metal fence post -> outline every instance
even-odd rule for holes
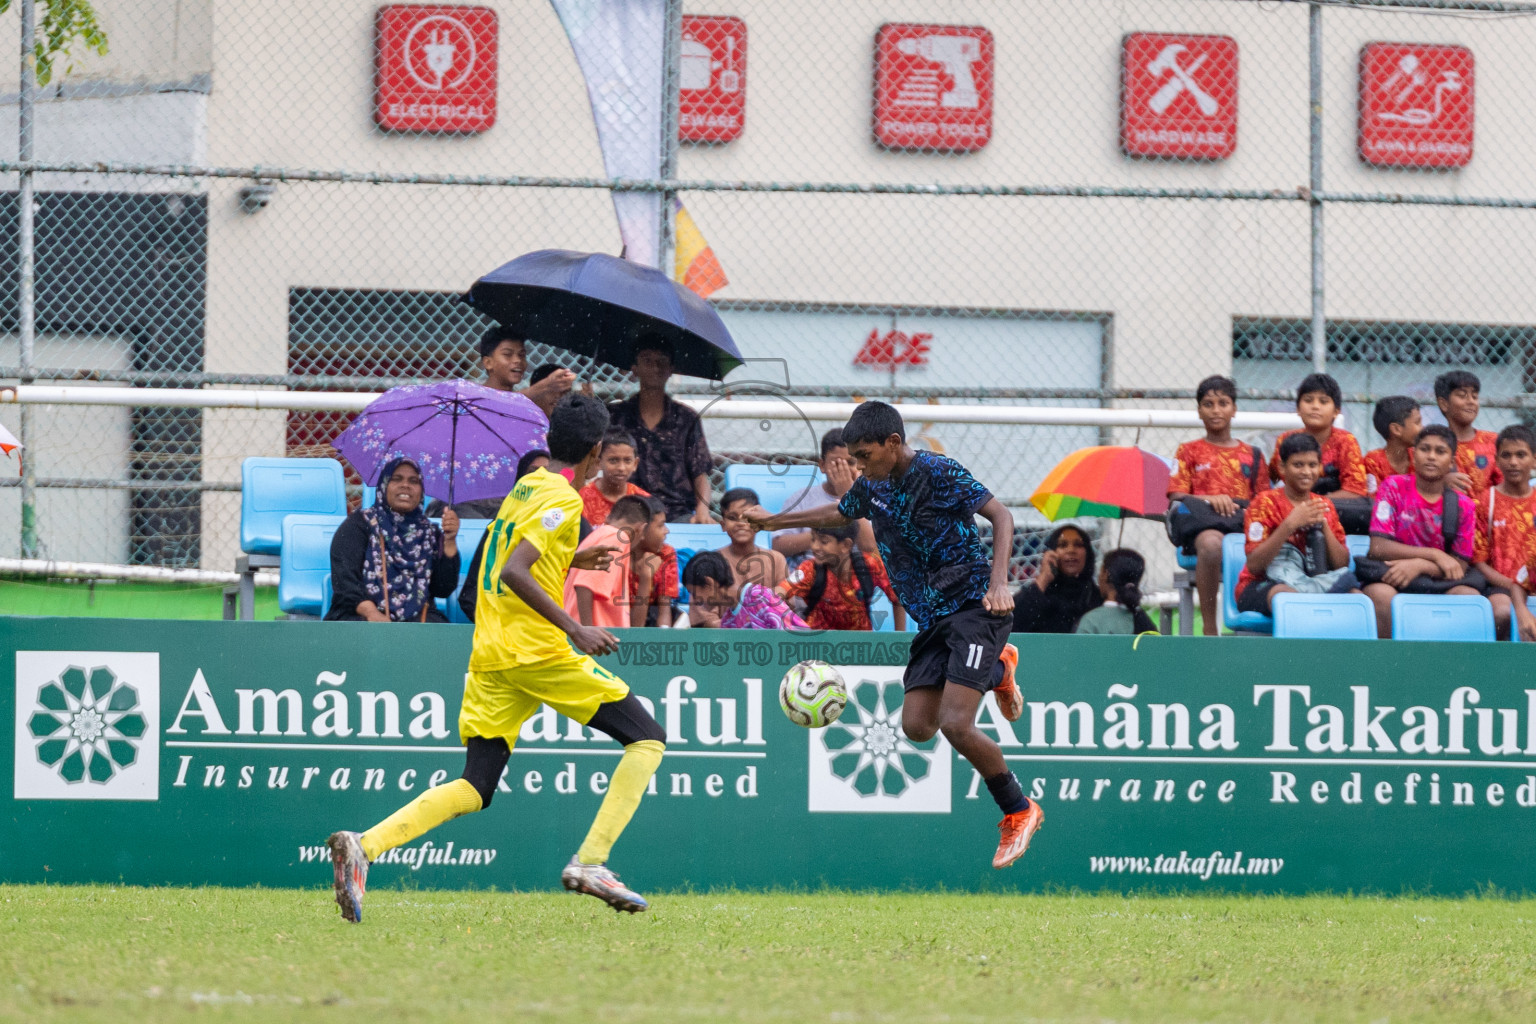
[[[18,248],[19,252],[18,317],[20,380],[26,384],[32,383],[35,360],[35,289],[34,172],[25,168],[19,175],[18,202]],[[35,73],[36,19],[35,0],[21,0],[20,73],[18,132],[18,161],[24,165],[34,161]],[[21,555],[24,559],[37,556],[36,513],[36,456],[32,406],[22,406],[19,432],[22,444]]]
[[[683,15],[682,0],[665,0],[665,23],[662,124],[661,179],[668,180],[676,179],[679,144],[681,35]],[[659,269],[669,277],[674,276],[675,260],[674,207],[677,191],[665,190],[661,194],[661,219],[658,252]]]
[[[1309,5],[1309,54],[1310,162],[1309,195],[1311,234],[1311,355],[1314,372],[1325,372],[1327,363],[1327,333],[1324,303],[1324,264],[1323,203],[1319,197],[1323,187],[1322,56],[1322,3],[1314,2]]]

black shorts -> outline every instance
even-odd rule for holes
[[[1250,612],[1267,616],[1271,614],[1269,599],[1269,593],[1275,586],[1279,585],[1278,581],[1266,579],[1251,580],[1238,596],[1235,603],[1239,612]]]
[[[927,687],[941,687],[949,681],[986,693],[992,689],[1000,675],[998,671],[999,659],[1012,627],[1012,616],[995,616],[984,610],[980,601],[973,601],[916,634],[911,643],[909,661],[903,678],[904,691]]]

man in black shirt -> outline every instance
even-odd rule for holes
[[[712,493],[709,475],[712,464],[700,417],[692,409],[672,400],[664,388],[673,371],[671,345],[662,339],[641,340],[636,352],[633,372],[641,387],[635,396],[610,406],[611,428],[631,434],[635,438],[638,463],[632,482],[665,502],[668,522],[713,523],[710,507]]]

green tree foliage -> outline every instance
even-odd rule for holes
[[[94,6],[87,0],[38,0],[38,33],[33,52],[38,85],[47,85],[54,74],[57,59],[68,56],[77,43],[87,50],[101,55],[108,52],[108,40],[98,21]],[[18,0],[0,0],[0,14],[7,13]]]

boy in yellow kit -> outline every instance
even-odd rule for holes
[[[335,899],[347,921],[360,921],[368,864],[386,851],[403,844],[452,819],[488,807],[522,724],[544,704],[619,741],[625,749],[590,831],[560,876],[566,889],[595,896],[615,909],[634,913],[648,909],[646,899],[625,887],[605,864],[609,851],[633,814],[664,753],[665,732],[623,682],[590,657],[616,651],[619,641],[604,628],[582,625],[561,607],[567,569],[605,569],[615,548],[597,545],[577,553],[582,500],[577,490],[559,471],[570,466],[574,480],[585,481],[596,465],[608,420],[607,408],[591,397],[569,394],[551,412],[548,437],[551,465],[523,476],[505,500],[488,534],[480,577],[474,639],[459,720],[460,736],[466,746],[466,766],[460,779],[432,788],[363,834],[340,830],[329,837],[335,876]]]

